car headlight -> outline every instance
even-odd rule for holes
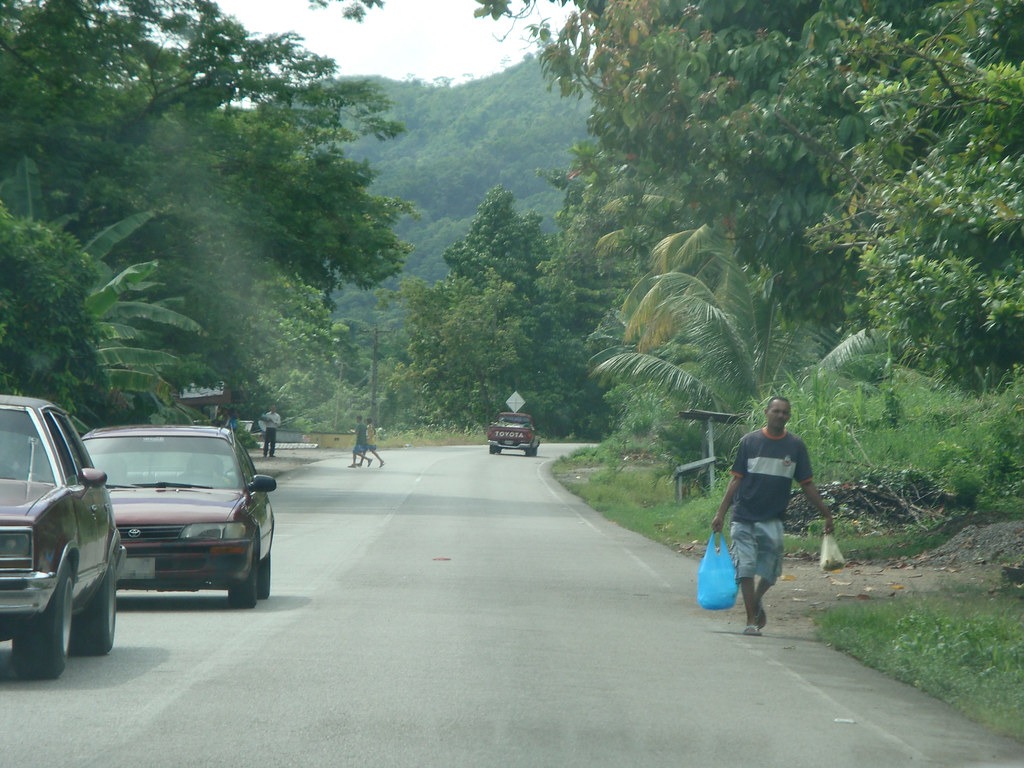
[[[32,549],[32,540],[31,531],[27,530],[5,531],[0,530],[0,557],[5,558],[26,558],[30,557]]]
[[[180,535],[181,539],[241,539],[246,538],[246,528],[244,523],[238,522],[228,523],[198,523],[185,526]]]

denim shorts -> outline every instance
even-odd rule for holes
[[[783,522],[779,519],[754,522],[732,522],[730,527],[732,560],[736,568],[737,578],[759,576],[771,585],[777,581],[782,571],[783,541]]]

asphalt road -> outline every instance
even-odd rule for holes
[[[992,736],[935,700],[885,678],[820,644],[767,631],[765,637],[743,637],[740,611],[710,613],[696,607],[696,562],[608,523],[549,478],[546,467],[564,446],[542,446],[539,458],[488,454],[485,446],[388,451],[385,468],[347,469],[348,456],[338,456],[284,474],[273,498],[278,519],[272,597],[253,610],[229,610],[223,593],[161,594],[120,592],[116,648],[105,659],[74,658],[57,682],[23,682],[12,677],[9,643],[0,646],[0,766],[183,767],[190,766],[383,766],[508,767],[783,766],[795,768],[901,768],[905,766],[1024,766],[1024,745]]]

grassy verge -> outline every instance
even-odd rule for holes
[[[1024,632],[1019,605],[1014,609],[1011,598],[995,599],[988,592],[865,605],[847,605],[834,608],[820,615],[818,623],[822,639],[885,674],[912,685],[948,703],[998,733],[1024,741]]]
[[[467,431],[461,432],[442,429],[418,428],[414,429],[379,430],[377,434],[378,445],[382,448],[388,449],[399,448],[409,445],[414,446],[452,446],[478,443],[482,445],[486,445],[486,436],[480,431]]]
[[[1024,604],[1018,591],[1008,587],[981,592],[883,603],[865,603],[834,608],[816,617],[822,639],[870,666],[945,701],[997,733],[1024,741]],[[595,448],[558,460],[553,470],[560,481],[597,511],[623,527],[670,546],[708,540],[710,523],[721,497],[719,492],[678,503],[665,468],[611,459]],[[862,559],[883,559],[911,555],[935,547],[949,536],[906,534],[864,536],[843,530],[844,552]],[[808,538],[786,537],[786,551],[792,553],[817,550],[817,534]]]

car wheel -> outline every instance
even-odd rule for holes
[[[493,446],[490,446],[489,451],[491,455],[499,454],[501,453],[501,449],[497,447]]]
[[[62,567],[59,573],[56,587],[49,604],[43,613],[33,619],[27,628],[14,637],[12,653],[14,668],[19,677],[26,679],[57,679],[64,671],[70,643],[72,611],[72,584],[66,568]]]
[[[269,598],[271,591],[271,556],[269,553],[260,563],[258,568],[257,587],[257,598],[261,600],[265,600]]]
[[[252,608],[256,606],[258,597],[258,576],[259,572],[258,551],[254,545],[252,559],[247,576],[240,584],[230,587],[228,591],[228,600],[231,608]]]
[[[113,564],[108,564],[107,570],[97,591],[84,611],[74,618],[72,625],[70,650],[73,655],[100,656],[109,653],[113,646],[116,623],[116,580],[113,573]]]

